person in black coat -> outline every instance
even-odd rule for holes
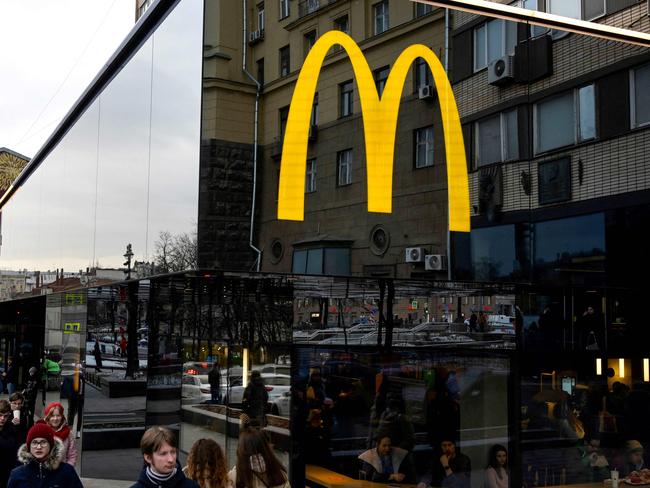
[[[102,364],[102,357],[100,345],[98,340],[96,338],[93,350],[93,354],[95,361],[95,366],[96,372],[101,372]]]
[[[142,437],[140,445],[145,464],[136,483],[130,488],[200,488],[195,481],[186,478],[177,459],[177,442],[175,434],[168,427],[158,426],[148,428]]]
[[[265,426],[265,416],[268,400],[268,393],[264,384],[263,380],[259,371],[255,370],[251,374],[251,378],[243,393],[242,406],[243,412],[250,418],[252,425],[259,427]]]
[[[7,488],[53,487],[83,488],[81,481],[72,465],[62,462],[65,455],[65,449],[62,441],[54,435],[54,431],[47,425],[43,423],[37,423],[29,430],[26,443],[21,446],[18,452],[18,460],[24,465],[11,471]]]
[[[10,406],[12,411],[20,410],[19,418],[13,418],[11,421],[15,428],[19,444],[25,443],[28,431],[30,427],[27,409],[25,403],[24,395],[20,392],[17,392],[9,397]],[[32,423],[33,425],[33,418]]]
[[[16,431],[11,421],[13,414],[9,402],[5,400],[0,400],[0,486],[6,486],[9,478],[10,473],[14,468],[18,466],[17,455],[19,444]]]
[[[210,385],[211,397],[211,402],[214,404],[220,403],[220,397],[221,378],[218,361],[215,361],[212,366],[211,370],[209,372],[208,376],[208,380]]]

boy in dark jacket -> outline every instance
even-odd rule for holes
[[[16,431],[11,421],[13,414],[9,402],[5,400],[0,400],[0,486],[6,486],[9,478],[10,473],[14,468],[18,466],[17,455],[19,444]]]
[[[54,436],[54,432],[47,424],[41,423],[35,425],[28,431],[27,442],[21,446],[18,452],[18,460],[24,464],[11,472],[7,488],[30,488],[36,486],[47,488],[53,487],[84,488],[73,466],[63,462],[64,450],[62,441]]]

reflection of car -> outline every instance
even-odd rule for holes
[[[183,374],[182,381],[182,398],[196,401],[197,404],[211,399],[210,388],[207,375],[197,375]]]
[[[261,376],[269,396],[269,402],[286,392],[290,391],[291,379],[290,375],[276,374],[262,373]],[[225,403],[233,405],[238,405],[242,403],[244,388],[240,380],[238,386],[231,386],[235,383],[233,381],[225,398]]]
[[[281,395],[269,399],[270,409],[271,414],[286,417],[290,417],[290,413],[291,391],[284,391]]]
[[[291,368],[290,364],[266,364],[257,368],[262,374],[267,373],[271,374],[290,375],[291,373]]]
[[[203,362],[196,361],[194,362],[187,362],[183,364],[183,373],[193,375],[207,375],[212,367],[212,362],[203,361]]]

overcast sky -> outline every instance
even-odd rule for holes
[[[131,29],[135,22],[135,0],[0,0],[0,18],[2,22],[0,33],[0,147],[7,147],[29,157],[34,155]]]

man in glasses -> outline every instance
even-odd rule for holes
[[[19,445],[16,430],[11,421],[13,414],[9,402],[5,400],[0,400],[0,486],[6,486],[11,470],[17,466],[17,452]]]
[[[73,466],[63,462],[65,452],[62,441],[55,436],[53,431],[47,424],[37,423],[28,431],[26,443],[22,445],[18,451],[18,460],[24,465],[15,469],[11,472],[7,488],[16,488],[26,486],[57,486],[71,488],[84,488]]]
[[[29,423],[28,413],[25,404],[25,399],[23,394],[19,392],[15,392],[9,398],[10,405],[12,411],[18,411],[19,413],[14,415],[11,421],[16,430],[18,440],[20,444],[24,443],[30,426]],[[33,416],[32,418],[32,425],[33,423]]]

